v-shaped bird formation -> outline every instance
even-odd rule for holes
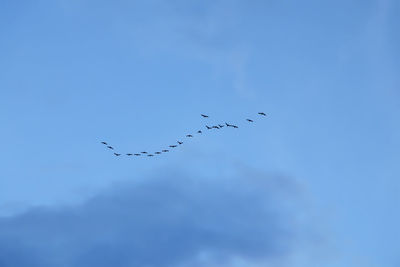
[[[184,143],[184,142],[179,140],[178,139],[177,144],[170,145],[168,147],[169,149],[165,149],[165,148],[159,151],[151,152],[143,151],[135,153],[127,153],[123,155],[125,155],[129,157],[133,156],[136,157],[145,156],[149,157],[153,157],[156,155],[160,155],[164,153],[168,153],[171,149],[175,149],[176,148]],[[223,127],[230,128],[228,127],[233,128],[235,129],[240,128],[236,125],[225,122],[223,124],[211,125],[204,125],[207,130],[219,129],[225,128]],[[103,140],[101,143],[107,148],[114,151],[114,147],[113,147]],[[186,138],[194,138],[195,135],[191,134],[186,134]],[[123,154],[122,153],[113,152],[113,154],[117,157],[121,156]],[[245,120],[249,123],[254,123],[253,119],[248,118]],[[262,116],[266,116],[266,113],[262,112],[258,112],[258,115]],[[209,118],[209,116],[204,114],[199,114],[205,119]],[[196,134],[200,135],[204,132],[202,130],[198,130]]]

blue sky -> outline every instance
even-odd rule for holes
[[[400,188],[398,163],[400,159],[400,81],[398,74],[400,68],[399,3],[393,0],[369,1],[164,1],[158,0],[142,1],[43,0],[39,1],[2,1],[0,9],[0,120],[3,126],[0,135],[2,141],[0,193],[0,266],[110,266],[311,266],[398,266],[400,261],[398,254]],[[171,153],[152,158],[116,158],[99,143],[106,140],[122,153],[158,150],[181,139],[186,143]],[[206,121],[211,124],[226,121],[238,124],[241,128],[210,131],[189,141],[184,135],[205,127]],[[256,115],[260,110],[269,114],[265,119]],[[245,122],[247,117],[255,119],[254,125]],[[201,112],[211,116],[203,120]]]

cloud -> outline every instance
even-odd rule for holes
[[[56,208],[35,208],[17,216],[0,219],[0,266],[101,266],[209,266],[213,264],[222,265],[236,258],[247,260],[275,260],[290,254],[299,238],[301,225],[296,221],[296,211],[300,197],[297,185],[287,178],[246,172],[236,176],[216,179],[197,177],[191,175],[173,172],[127,185],[122,184],[89,200],[82,205]]]

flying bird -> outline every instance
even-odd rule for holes
[[[149,157],[153,157],[155,155],[151,154],[146,155]]]
[[[263,112],[259,112],[257,113],[263,116],[265,116],[267,115]]]
[[[198,131],[196,132],[200,134],[203,132],[200,130]]]
[[[144,152],[140,152],[143,154],[147,154],[147,152],[143,151]]]
[[[155,152],[155,154],[161,154],[161,152]]]
[[[116,153],[113,154],[116,156],[120,156],[122,154]]]
[[[137,153],[133,154],[136,156],[141,156],[141,154]]]
[[[202,117],[207,118],[210,116],[202,114],[201,115]]]
[[[218,124],[219,127],[222,128],[224,127],[224,125]]]
[[[103,141],[102,143],[101,141],[102,144],[107,145],[107,143]]]
[[[129,153],[125,154],[128,156],[132,156],[134,154]]]
[[[180,145],[184,143],[180,141],[179,141],[176,142]]]
[[[187,135],[185,136],[187,137],[194,137],[190,134],[189,134]]]
[[[246,121],[253,122],[253,120],[249,119],[245,119],[248,120]]]
[[[114,148],[111,146],[107,146],[108,148],[113,150]]]
[[[169,147],[173,148],[177,147],[177,145],[170,145]]]
[[[239,126],[229,124],[227,123],[225,123],[227,127],[239,128],[237,127]]]
[[[169,152],[169,150],[162,150],[162,152]]]
[[[217,126],[212,126],[212,128],[219,129],[219,127]]]
[[[213,128],[211,127],[210,127],[207,125],[206,124],[207,129],[209,129],[209,130]]]

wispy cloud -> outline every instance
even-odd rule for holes
[[[222,73],[229,77],[229,82],[226,86],[231,87],[233,92],[242,97],[252,97],[254,93],[248,88],[247,79],[247,59],[251,56],[248,44],[242,36],[238,36],[237,29],[243,18],[243,1],[229,1],[225,0],[213,1],[206,1],[199,3],[184,1],[165,2],[158,0],[153,0],[144,2],[136,1],[124,1],[106,8],[102,7],[105,2],[88,0],[75,2],[60,0],[59,4],[65,12],[88,14],[96,18],[107,18],[106,24],[114,33],[114,38],[123,40],[126,50],[144,57],[154,57],[158,58],[162,55],[173,54],[183,58],[187,58],[207,64],[218,78]]]

